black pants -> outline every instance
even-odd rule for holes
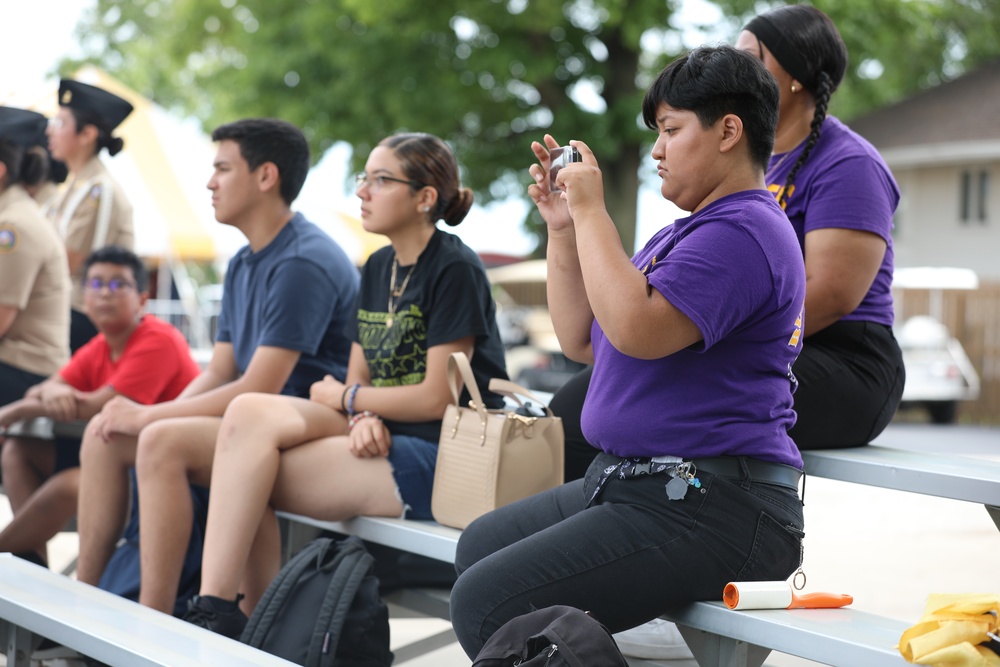
[[[841,321],[809,337],[792,370],[800,383],[793,399],[798,421],[789,433],[800,450],[835,448],[865,445],[881,433],[895,414],[901,398],[905,376],[901,352],[890,327],[868,322]],[[580,427],[580,416],[593,368],[588,367],[572,378],[556,392],[550,404],[554,413],[562,418],[565,435],[565,481],[581,478],[598,451],[587,442]]]
[[[38,384],[45,380],[46,376],[37,374],[0,362],[0,406],[6,405],[15,401],[22,399],[29,388]]]
[[[604,467],[621,459],[600,453],[583,480],[574,481],[490,512],[470,524],[463,532],[457,547],[455,565],[459,576],[451,593],[451,617],[455,633],[467,655],[474,657],[488,638],[510,618],[559,603],[589,611],[614,633],[645,623],[673,606],[695,600],[719,600],[728,581],[785,580],[800,562],[803,527],[802,505],[796,490],[747,478],[724,478],[700,470],[701,487],[678,500],[669,500],[663,488],[668,475],[646,475],[623,480],[611,475],[595,502],[588,506]]]

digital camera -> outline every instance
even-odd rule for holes
[[[557,184],[556,179],[558,172],[565,166],[571,163],[583,161],[579,152],[575,147],[569,146],[552,148],[549,152],[550,164],[549,172],[550,188],[550,192],[561,192],[562,190]]]

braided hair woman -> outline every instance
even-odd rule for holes
[[[901,352],[892,334],[893,306],[891,287],[893,268],[892,218],[900,195],[890,171],[874,147],[827,112],[830,99],[841,82],[847,66],[847,50],[835,25],[823,12],[808,5],[790,5],[762,14],[747,23],[735,46],[758,56],[780,85],[780,111],[774,151],[765,180],[792,223],[804,252],[807,280],[803,350],[793,369],[799,382],[794,405],[798,418],[790,433],[800,450],[866,445],[885,428],[898,407],[905,379]]]

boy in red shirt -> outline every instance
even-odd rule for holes
[[[7,427],[16,422],[43,416],[61,422],[90,419],[113,397],[121,394],[143,405],[173,400],[199,372],[183,336],[171,325],[141,311],[148,297],[146,268],[133,252],[117,246],[107,246],[92,253],[85,263],[84,307],[100,333],[75,353],[69,363],[55,375],[28,390],[24,398],[0,409],[0,427]],[[76,512],[79,477],[80,438],[64,437],[41,441],[21,436],[7,436],[1,458],[6,492],[15,518],[0,534],[0,551],[12,552],[42,564],[46,563],[46,544]]]

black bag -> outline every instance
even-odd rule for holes
[[[360,538],[352,536],[339,541],[324,537],[314,540],[301,549],[281,570],[264,593],[240,638],[242,642],[307,667],[388,667],[394,658],[389,648],[388,609],[379,596],[377,579],[372,573],[374,558],[367,552]]]
[[[112,555],[98,584],[99,588],[134,601],[138,601],[140,591],[141,577],[138,494],[134,468],[130,469],[132,510],[121,541]],[[209,499],[209,492],[207,488],[192,485],[190,489],[193,512],[192,530],[181,573],[173,615],[180,617],[187,611],[189,600],[199,592],[200,584],[202,554]]]
[[[510,667],[514,665],[560,667],[628,667],[628,663],[622,655],[608,629],[583,611],[569,606],[557,605],[533,611],[510,620],[495,632],[476,656],[473,667]]]

